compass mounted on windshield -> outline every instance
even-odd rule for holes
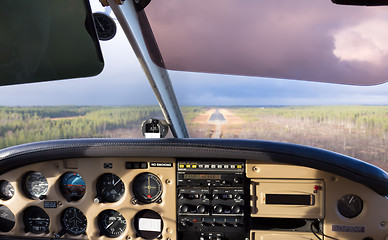
[[[116,25],[114,21],[109,15],[102,13],[93,13],[93,16],[97,33],[98,39],[104,41],[106,41],[112,39],[116,34],[117,29]]]

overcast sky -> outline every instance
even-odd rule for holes
[[[279,79],[211,74],[169,71],[180,105],[304,105],[327,104],[388,104],[388,83],[367,87],[354,86]],[[144,74],[122,31],[120,29],[114,39],[106,42],[101,42],[105,63],[105,69],[99,76],[90,78],[66,80],[52,82],[0,87],[0,105],[140,105],[152,105],[157,103],[152,91]],[[91,4],[95,11],[105,11],[97,1]],[[336,53],[343,56],[350,56],[343,53]]]

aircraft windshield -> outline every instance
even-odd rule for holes
[[[289,71],[303,74],[292,76],[297,79],[335,81],[326,74],[347,73],[354,80],[353,84],[371,84],[386,81],[388,48],[385,41],[380,41],[386,34],[386,26],[383,22],[387,8],[367,8],[371,13],[364,12],[364,8],[349,7],[346,13],[340,14],[346,7],[340,7],[336,10],[328,10],[331,1],[261,1],[257,10],[247,7],[257,1],[247,1],[245,6],[241,1],[208,1],[195,11],[207,16],[217,17],[216,22],[229,24],[222,35],[218,35],[216,43],[210,39],[213,33],[201,17],[197,17],[198,22],[192,22],[196,13],[176,12],[176,8],[189,9],[199,1],[154,1],[146,11],[167,67],[186,71],[168,70],[190,135],[194,138],[235,138],[269,140],[308,145],[338,152],[367,161],[388,171],[388,83],[372,86],[356,86],[280,79]],[[70,138],[103,137],[118,138],[141,138],[140,123],[151,117],[164,117],[144,73],[113,13],[107,8],[102,7],[98,0],[91,1],[93,12],[100,11],[110,15],[118,26],[117,34],[112,40],[100,42],[105,64],[103,72],[98,76],[89,78],[0,87],[0,148],[36,141]],[[190,71],[216,72],[252,75],[258,76],[259,72],[248,72],[257,68],[268,73],[279,73],[275,78],[250,77],[221,74],[195,73]],[[245,38],[246,27],[261,27],[260,37],[253,42]],[[246,22],[248,16],[241,17],[240,8],[262,20],[238,25],[233,22],[239,17]],[[323,25],[317,25],[317,21],[327,16],[341,17],[338,21],[333,19]],[[277,22],[277,30],[263,23],[264,19]],[[358,46],[366,46],[367,52],[357,52]],[[190,34],[187,29],[197,30],[198,37]],[[384,27],[384,31],[375,31],[372,26]],[[288,32],[287,37],[277,36],[283,31]],[[234,9],[229,9],[225,3],[235,4]],[[369,41],[369,36],[377,37],[378,41]],[[343,78],[338,78],[340,82],[351,83]],[[321,9],[312,11],[312,4]],[[309,79],[315,75],[322,79]],[[224,43],[238,47],[233,49]],[[176,20],[167,19],[169,14]],[[327,70],[334,66],[337,70]],[[235,35],[240,39],[231,39]],[[246,72],[237,72],[245,68]],[[359,19],[368,20],[362,23]]]
[[[362,85],[371,85],[388,81],[388,43],[387,39],[388,17],[388,6],[375,7],[343,6],[334,4],[329,0],[248,0],[244,1],[232,0],[192,1],[171,0],[169,1],[152,1],[146,9],[147,16],[166,67],[173,70],[243,75],[291,79]],[[162,62],[156,59],[156,63]]]

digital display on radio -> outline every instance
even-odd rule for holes
[[[265,203],[267,204],[271,204],[290,205],[314,205],[314,195],[308,195],[290,194],[266,194]]]
[[[221,175],[219,174],[185,174],[184,177],[184,179],[203,180],[221,180]]]

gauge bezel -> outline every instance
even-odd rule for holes
[[[161,238],[164,227],[164,223],[162,218],[159,213],[149,209],[144,209],[135,214],[134,219],[134,227],[136,231],[137,235],[145,239],[154,239]],[[150,219],[160,220],[161,225],[160,226],[161,230],[160,232],[156,231],[149,231],[141,230],[139,224],[140,226],[139,222],[141,218]]]
[[[134,194],[136,199],[143,203],[148,204],[155,202],[160,202],[162,194],[163,194],[163,185],[161,180],[158,176],[154,174],[149,172],[145,172],[145,173],[138,174],[133,181],[132,185],[132,189],[133,193]],[[157,193],[153,196],[149,197],[145,194],[140,192],[140,187],[145,185],[144,184],[143,180],[145,179],[150,179],[154,180],[157,185],[158,191],[157,189]]]
[[[87,189],[85,180],[83,178],[79,173],[73,172],[67,172],[63,174],[62,175],[59,179],[59,187],[61,192],[63,196],[68,202],[81,200],[85,194]],[[85,189],[81,192],[72,191],[68,189],[68,183],[69,179],[73,176],[79,177],[83,182],[83,185]]]
[[[11,231],[14,227],[16,222],[15,216],[11,210],[6,206],[4,205],[0,205],[0,231],[3,232],[7,232]]]
[[[362,199],[358,196],[354,194],[347,194],[337,201],[337,209],[340,215],[346,218],[352,219],[360,215],[362,212],[364,208],[364,203]]]
[[[106,41],[111,39],[115,36],[117,31],[117,27],[115,21],[108,15],[104,13],[98,12],[94,13],[93,14],[93,18],[95,26],[98,39],[102,41]],[[104,21],[102,22],[98,21],[100,20]],[[100,28],[103,27],[102,29]]]
[[[101,202],[106,203],[104,202],[112,203],[117,202],[121,200],[125,193],[125,185],[121,178],[115,174],[111,173],[104,173],[98,178],[96,186],[97,194],[97,198],[101,199]],[[116,178],[117,182],[116,184],[119,184],[119,191],[116,191],[116,194],[110,194],[112,195],[106,194],[110,192],[102,190],[108,188],[106,187],[111,187],[111,184],[106,184],[104,183],[108,180],[106,178],[110,177],[111,175],[114,183],[114,179]],[[113,185],[111,189],[116,189],[115,186],[117,185]]]
[[[28,232],[30,232],[36,234],[49,233],[50,222],[50,218],[48,214],[41,208],[37,206],[30,206],[23,211],[23,222],[25,227],[25,231]],[[36,216],[37,214],[39,219],[44,219],[45,223],[47,223],[47,226],[39,226],[44,228],[45,229],[38,231],[37,232],[33,225],[31,225],[30,220],[26,218],[30,217],[38,217]],[[41,221],[43,220],[38,220]]]
[[[74,236],[78,236],[82,234],[86,234],[87,224],[87,219],[83,212],[77,208],[73,207],[67,207],[62,213],[60,221],[63,229],[62,231]],[[81,222],[84,226],[82,226],[81,230],[77,230],[77,231],[71,229],[71,228],[65,219],[65,217],[69,214],[71,214],[71,211],[75,211],[75,214],[77,214],[76,218],[80,218]]]
[[[11,183],[9,181],[5,180],[1,180],[0,183],[0,199],[3,200],[9,200],[13,197],[15,193],[15,189]],[[11,194],[6,193],[5,190],[7,187],[11,187],[11,188],[7,190],[10,191]]]
[[[27,197],[33,199],[33,200],[37,200],[38,199],[43,200],[47,194],[49,189],[49,184],[45,176],[40,172],[35,171],[31,171],[24,174],[22,181],[22,187],[23,191]],[[29,186],[30,184],[29,182],[30,178],[34,175],[38,175],[43,178],[39,180],[42,181],[47,185],[44,191],[42,191],[37,194],[36,194],[32,192],[33,188],[34,187]]]
[[[111,209],[106,209],[99,214],[97,219],[100,232],[103,235],[110,238],[115,238],[119,237],[126,231],[127,223],[127,222],[123,215],[119,212],[115,210]],[[123,229],[121,231],[114,233],[108,230],[115,225],[116,219],[113,223],[109,223],[107,226],[105,221],[107,217],[109,218],[114,216],[117,217],[121,217],[122,219],[125,223],[121,225]],[[114,227],[117,229],[117,226]]]

